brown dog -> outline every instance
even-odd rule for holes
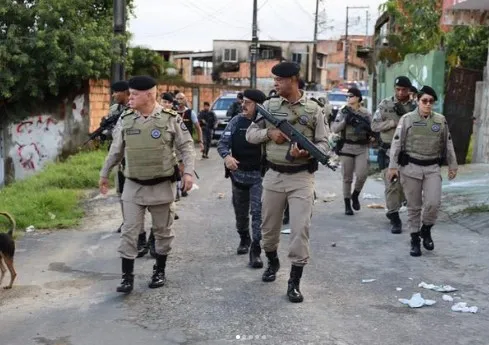
[[[9,214],[5,212],[0,212],[0,215],[8,219],[11,225],[9,230],[6,234],[4,233],[0,233],[0,269],[1,273],[0,278],[0,286],[2,282],[4,277],[7,270],[4,265],[6,265],[10,273],[11,277],[9,285],[5,286],[4,289],[11,289],[17,274],[16,273],[13,262],[14,262],[15,244],[13,237],[13,235],[16,225],[14,218]]]

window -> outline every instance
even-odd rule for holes
[[[273,50],[269,49],[265,49],[260,52],[261,59],[265,59],[264,60],[268,59],[272,59],[274,58],[274,54]]]
[[[292,61],[298,64],[301,64],[302,60],[302,54],[298,53],[292,53]]]
[[[237,62],[238,60],[238,54],[236,49],[224,49],[224,57],[223,61],[226,62]]]
[[[236,101],[236,98],[220,98],[213,104],[212,109],[213,110],[220,110],[227,111],[228,109],[231,105],[233,103]]]
[[[316,67],[318,68],[322,68],[324,67],[323,60],[324,62],[324,57],[326,57],[322,54],[318,54],[317,57]]]

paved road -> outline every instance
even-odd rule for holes
[[[178,203],[180,219],[176,224],[177,237],[167,271],[168,285],[155,291],[147,288],[153,262],[149,258],[137,259],[135,292],[128,296],[117,294],[115,288],[119,282],[120,263],[116,251],[119,236],[112,231],[119,225],[119,208],[115,197],[93,199],[87,202],[88,215],[79,229],[48,233],[34,232],[18,242],[16,264],[19,275],[16,286],[10,291],[0,291],[0,345],[51,345],[142,344],[150,345],[257,344],[393,345],[408,344],[487,345],[489,336],[487,254],[489,246],[489,232],[479,227],[478,231],[452,222],[446,215],[434,231],[436,250],[419,258],[410,258],[408,234],[392,235],[387,230],[388,224],[382,210],[365,208],[367,203],[383,203],[383,199],[366,199],[360,212],[353,217],[344,216],[340,191],[341,183],[339,174],[321,169],[317,176],[318,201],[315,206],[311,236],[313,260],[305,269],[302,286],[305,300],[302,304],[290,304],[285,295],[289,264],[286,255],[288,235],[283,234],[280,252],[282,268],[275,283],[262,283],[261,271],[248,268],[246,257],[234,255],[238,240],[233,224],[229,181],[224,179],[221,163],[212,148],[212,159],[197,163],[200,189]],[[452,297],[479,307],[478,314],[463,314],[450,311],[451,304],[442,300],[442,294],[416,287],[422,281],[439,284],[449,284],[459,289]],[[433,306],[413,310],[399,303],[397,298],[409,298],[415,291],[438,302]],[[382,196],[382,183],[370,178],[364,193]],[[331,197],[331,193],[337,194],[330,203],[322,201]],[[370,283],[362,283],[362,279],[377,279]]]

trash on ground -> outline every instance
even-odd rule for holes
[[[428,300],[423,298],[420,293],[416,293],[412,295],[411,299],[407,300],[408,299],[398,299],[399,301],[400,302],[412,308],[419,308],[424,306],[425,305],[430,306],[436,303],[436,301],[432,300]]]
[[[385,209],[385,206],[381,204],[369,204],[368,203],[367,208],[376,209]]]
[[[48,214],[51,220],[54,220],[56,217],[56,215],[50,212],[48,212]]]
[[[218,199],[220,199],[224,198],[224,195],[226,194],[222,193],[218,193]]]
[[[330,193],[326,194],[323,198],[323,202],[329,202],[333,201],[336,197],[337,195],[334,193]]]
[[[452,296],[448,295],[445,295],[445,293],[442,297],[443,300],[445,301],[452,302],[454,300]]]
[[[478,309],[478,307],[476,306],[468,307],[466,302],[459,302],[457,303],[451,307],[451,310],[456,312],[471,313],[477,313]]]
[[[201,188],[195,183],[193,183],[191,189],[188,191],[189,193],[195,191],[195,190],[199,190]]]
[[[336,243],[334,241],[331,245],[332,247],[336,247]]]
[[[363,278],[362,283],[370,283],[376,281],[376,279],[364,279]]]
[[[28,233],[33,232],[36,230],[34,226],[33,225],[31,225],[29,226],[24,230]]]
[[[280,232],[283,234],[290,234],[291,233],[291,229],[289,228],[290,229],[285,229]]]
[[[440,285],[428,284],[424,282],[422,282],[417,286],[422,288],[429,289],[434,291],[443,292],[452,292],[457,291],[457,289],[449,285]]]
[[[404,290],[400,287],[397,287],[396,290],[397,291],[401,291]]]
[[[364,193],[362,197],[364,199],[380,199],[380,197],[376,195],[367,193]]]

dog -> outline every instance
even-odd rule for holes
[[[8,268],[11,277],[9,285],[5,286],[4,289],[11,289],[13,285],[15,279],[17,275],[14,266],[15,243],[13,237],[16,226],[15,220],[9,213],[5,212],[0,212],[0,215],[8,219],[10,223],[10,227],[8,233],[0,233],[0,269],[1,273],[0,278],[0,286],[2,282]],[[5,264],[7,267],[6,269]]]

